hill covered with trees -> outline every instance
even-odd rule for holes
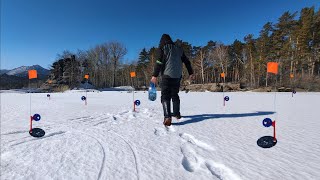
[[[277,22],[266,22],[260,32],[258,38],[251,34],[246,35],[242,40],[235,39],[233,43],[228,45],[212,40],[208,40],[207,44],[200,46],[194,46],[188,42],[178,39],[174,42],[182,46],[191,61],[195,72],[195,84],[219,83],[221,81],[219,76],[222,71],[226,74],[226,82],[235,83],[239,83],[248,88],[254,88],[265,87],[267,78],[266,67],[267,62],[279,62],[279,74],[275,77],[269,77],[268,86],[274,86],[277,81],[277,86],[296,87],[312,91],[320,90],[320,10],[317,10],[313,7],[307,7],[302,9],[299,13],[284,12]],[[58,55],[58,59],[53,63],[51,73],[51,80],[53,80],[59,85],[65,85],[71,88],[75,87],[83,80],[84,74],[90,74],[90,83],[99,88],[132,85],[136,87],[147,86],[150,80],[158,49],[156,45],[149,49],[143,48],[139,54],[139,59],[128,63],[122,61],[127,52],[126,46],[118,42],[110,42],[97,45],[93,48],[76,52],[65,51]],[[131,79],[129,75],[131,71],[136,71],[138,77]],[[187,78],[186,68],[184,71],[183,81]],[[290,78],[291,73],[294,77]]]

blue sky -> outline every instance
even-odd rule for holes
[[[314,5],[318,9],[320,4],[318,0],[223,0],[128,0],[27,0],[1,0],[1,69],[10,69],[25,65],[31,65],[38,64],[46,68],[56,60],[57,54],[66,49],[75,52],[79,49],[87,50],[98,44],[115,40],[124,44],[128,50],[125,60],[135,60],[143,47],[149,48],[153,46],[157,46],[162,33],[169,33],[174,40],[178,38],[197,46],[204,45],[210,40],[219,41],[229,45],[236,39],[242,40],[245,35],[252,33],[257,37],[263,25],[268,21],[275,22],[286,11],[294,12],[299,11],[304,7],[310,7]]]

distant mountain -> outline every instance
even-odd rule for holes
[[[35,69],[33,70],[37,70],[38,78],[31,81],[34,83],[41,82],[42,82],[47,79],[49,74],[50,74],[50,71],[38,65],[35,65],[31,66],[23,66],[10,70],[1,70],[0,79],[1,82],[0,89],[19,89],[24,87],[28,87],[28,70]]]
[[[44,68],[39,65],[35,65],[31,66],[22,66],[11,70],[5,73],[8,75],[13,76],[26,77],[28,74],[28,70],[33,70],[31,69],[37,70],[38,75],[42,77],[46,76],[50,74],[50,71],[49,70]]]
[[[0,70],[0,75],[4,74],[10,71],[11,70],[1,69]]]

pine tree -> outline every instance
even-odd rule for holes
[[[238,82],[240,82],[240,77],[242,77],[243,71],[244,58],[243,54],[244,50],[244,44],[238,40],[235,40],[232,45],[231,44],[229,50],[229,54],[231,61],[231,66],[233,70],[233,81]]]
[[[318,74],[316,75],[320,76],[320,8],[314,15],[313,21],[312,34],[312,52],[314,60],[314,74]]]
[[[139,54],[139,58],[137,64],[137,69],[138,77],[142,79],[143,79],[142,83],[145,87],[146,86],[149,78],[150,77],[148,73],[147,74],[147,69],[149,62],[149,57],[148,53],[144,47],[141,52]]]
[[[292,52],[294,51],[293,47],[299,44],[299,40],[295,41],[294,42],[295,37],[294,34],[297,21],[294,19],[297,13],[295,13],[291,14],[291,13],[287,11],[279,18],[279,22],[274,25],[274,30],[272,36],[272,43],[273,45],[270,52],[272,58],[269,60],[275,61],[279,63],[279,80],[280,78],[279,84],[282,85],[283,78],[283,74],[287,75],[288,78],[289,76],[289,70],[285,68],[289,66],[291,65],[289,65],[292,60]]]
[[[246,43],[246,48],[247,54],[249,58],[250,62],[249,66],[250,72],[250,85],[251,87],[255,86],[255,61],[254,63],[255,56],[255,52],[256,48],[255,45],[255,41],[252,34],[246,35],[244,39]]]
[[[301,14],[299,20],[299,25],[298,38],[300,42],[298,48],[299,59],[303,59],[302,66],[302,72],[307,71],[309,72],[309,76],[311,76],[313,63],[311,56],[311,52],[312,34],[312,26],[314,14],[314,9],[313,7],[311,8],[304,8],[301,10]]]
[[[267,60],[269,57],[271,46],[271,37],[270,37],[273,30],[272,24],[273,23],[269,22],[264,25],[262,30],[260,31],[260,35],[257,41],[257,53],[259,58],[258,59],[258,68],[257,72],[258,78],[258,86],[262,85],[260,80],[263,75],[266,74],[266,78],[267,78],[266,69]]]

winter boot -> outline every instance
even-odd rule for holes
[[[180,108],[180,100],[179,99],[174,101],[173,102],[173,117],[178,118],[176,119],[181,119]]]
[[[171,126],[171,124],[172,118],[164,118],[164,120],[163,124],[166,126]]]
[[[170,111],[171,113],[170,106],[170,101],[163,101],[162,103],[164,114],[164,120],[163,124],[166,126],[170,126],[171,124],[171,119],[172,121],[171,116],[171,115]]]

